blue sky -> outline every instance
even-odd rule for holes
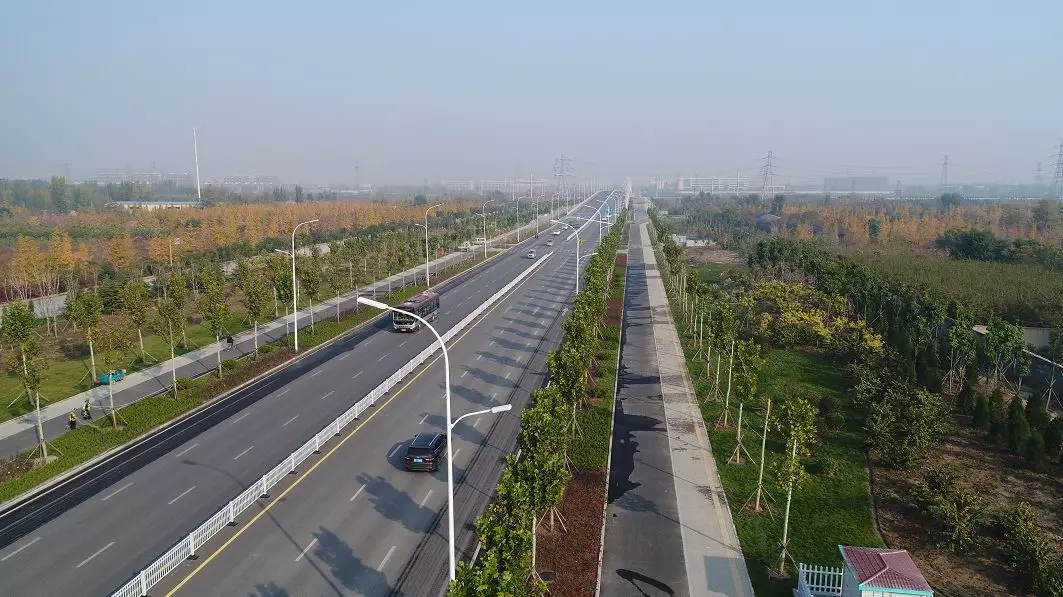
[[[553,157],[564,150],[582,175],[615,178],[626,176],[725,175],[758,168],[760,157],[773,150],[782,180],[811,183],[829,174],[882,174],[912,182],[937,182],[943,155],[950,155],[950,180],[1030,181],[1040,160],[1051,179],[1053,150],[1063,136],[1063,2],[747,2],[400,2],[84,2],[9,2],[0,23],[0,177],[43,176],[61,172],[68,161],[75,179],[106,169],[191,169],[191,127],[199,128],[201,167],[205,178],[237,174],[274,174],[289,182],[353,182],[356,159],[364,182],[392,183],[550,174]]]

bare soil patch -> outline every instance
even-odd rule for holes
[[[539,527],[537,546],[536,568],[538,572],[549,571],[556,573],[555,580],[548,585],[551,595],[558,597],[580,597],[593,596],[596,588],[600,537],[605,495],[605,477],[600,471],[583,471],[575,474],[567,488],[560,509],[567,526],[567,532],[561,530],[559,524],[553,534],[549,532],[548,521]]]
[[[683,256],[697,263],[711,263],[742,264],[746,263],[746,259],[737,251],[704,247],[690,247],[683,250]]]
[[[604,326],[620,326],[623,309],[623,299],[606,299],[606,310],[602,321]]]
[[[878,513],[878,520],[884,540],[890,547],[907,549],[930,583],[948,597],[1018,595],[1014,574],[1007,565],[992,519],[1006,507],[1022,501],[1028,501],[1039,513],[1043,528],[1056,534],[1056,548],[1063,548],[1063,537],[1058,536],[1063,528],[1063,467],[1052,462],[1044,472],[1032,471],[1025,461],[993,442],[984,431],[970,427],[967,417],[957,416],[949,424],[946,438],[934,452],[928,463],[940,464],[961,474],[985,501],[987,508],[986,522],[980,533],[982,544],[975,554],[961,556],[937,547],[928,533],[928,522],[913,504],[912,491],[922,478],[919,472],[873,468],[873,487]]]

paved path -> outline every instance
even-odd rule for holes
[[[615,415],[600,593],[603,597],[668,595],[753,597],[753,592],[702,419],[689,380],[681,347],[648,236],[645,205],[637,205],[631,233],[619,384]]]
[[[120,408],[144,398],[168,391],[171,386],[174,367],[178,378],[193,378],[209,372],[216,366],[217,353],[222,350],[222,359],[236,358],[250,354],[254,349],[254,332],[250,330],[234,335],[233,349],[213,344],[181,355],[152,367],[130,374],[112,387],[115,408]],[[89,398],[95,420],[105,416],[104,406],[109,405],[107,386],[98,386],[90,390],[42,406],[42,425],[45,436],[49,441],[67,432],[67,418],[70,412],[76,410],[79,416],[85,399]],[[423,282],[424,268],[422,264],[341,296],[325,301],[313,307],[314,321],[321,321],[336,315],[337,303],[341,312],[354,309],[358,294],[375,296],[379,292],[399,289],[405,284]],[[0,457],[9,457],[21,451],[35,448],[39,442],[35,427],[36,415],[32,412],[0,423]],[[262,345],[280,340],[290,333],[292,316],[288,315],[259,326],[258,345]],[[476,253],[465,252],[448,254],[431,262],[430,267],[433,274],[439,269],[456,265],[473,257]],[[309,309],[301,309],[298,324],[301,330],[310,324]],[[491,246],[499,246],[503,240],[515,234],[511,231],[491,239]],[[549,227],[550,213],[540,217],[540,228]],[[535,231],[534,222],[522,228],[522,234]]]

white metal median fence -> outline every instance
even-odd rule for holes
[[[268,497],[270,489],[277,485],[287,474],[295,472],[297,466],[319,451],[330,438],[340,435],[341,431],[437,351],[440,345],[434,342],[310,439],[188,535],[157,560],[141,571],[123,587],[114,593],[112,597],[144,597],[152,587],[184,561],[196,555],[197,549],[228,525],[234,525],[239,516],[261,497]],[[448,342],[528,276],[553,254],[547,253],[441,336],[444,343]]]

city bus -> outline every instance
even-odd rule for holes
[[[439,295],[433,292],[425,292],[406,300],[396,308],[413,313],[428,321],[433,321],[437,320],[439,305]],[[392,316],[393,330],[398,331],[406,331],[417,332],[421,327],[420,322],[406,314],[393,311]]]

